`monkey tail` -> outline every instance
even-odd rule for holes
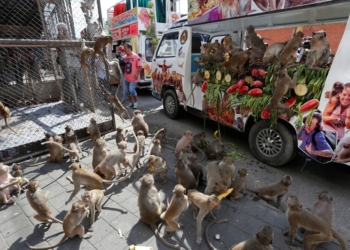
[[[58,223],[63,224],[63,221],[59,220],[51,215],[49,214],[47,214],[47,217],[54,221]]]
[[[157,238],[165,245],[168,247],[175,249],[184,249],[179,246],[180,245],[175,245],[171,244],[163,239],[159,234],[158,230],[155,224],[150,224],[150,226],[152,229]]]
[[[8,118],[4,117],[5,123],[8,128],[17,135],[18,135],[8,124],[7,119]]]
[[[346,245],[344,241],[339,234],[332,229],[333,237],[337,239],[339,242],[342,248],[342,250],[347,250],[347,249]]]
[[[73,151],[67,148],[56,142],[52,141],[46,141],[40,144],[43,144],[41,145],[46,144],[54,144],[61,147],[62,149],[66,150],[66,151],[71,153],[75,153],[75,151]]]
[[[22,163],[26,166],[29,167],[33,167],[44,164],[52,161],[50,160],[46,161],[40,162],[30,165],[26,164],[28,163]]]
[[[200,162],[204,161],[206,157],[204,152],[202,151],[204,150],[202,150],[198,147],[196,145],[192,144],[193,148],[194,147],[203,154],[203,156],[201,160],[198,161]]]
[[[211,250],[216,250],[216,249],[211,243],[208,236],[208,232],[211,225],[216,224],[223,223],[228,221],[228,219],[223,219],[219,220],[214,220],[208,224],[207,225],[205,229],[205,238],[208,245]]]
[[[104,193],[110,190],[115,184],[113,183],[105,189],[102,190],[103,192]]]
[[[55,245],[49,246],[40,247],[36,247],[30,246],[27,242],[26,244],[29,249],[39,250],[50,249],[58,246],[63,243],[67,238],[68,240],[68,236],[66,235],[64,235],[62,239],[57,243]]]
[[[165,129],[163,128],[159,129],[156,133],[156,135],[155,133],[151,140],[149,144],[147,145],[150,146],[153,141],[159,133],[163,130]]]

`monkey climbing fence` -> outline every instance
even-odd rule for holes
[[[11,110],[11,115],[8,119],[8,123],[16,133],[11,132],[5,125],[4,119],[0,119],[0,161],[12,161],[45,149],[40,143],[44,137],[44,132],[51,132],[55,135],[64,133],[64,127],[70,123],[80,137],[87,137],[86,128],[91,117],[95,118],[102,132],[112,130],[114,125],[105,90],[100,84],[106,82],[97,80],[96,69],[96,60],[92,57],[90,58],[91,72],[79,70],[80,64],[81,38],[87,39],[87,46],[93,45],[93,40],[99,33],[97,22],[97,9],[94,5],[94,0],[2,0],[0,4],[0,101]],[[98,64],[101,69],[100,77],[105,72],[103,64]]]

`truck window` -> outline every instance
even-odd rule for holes
[[[145,41],[145,58],[147,62],[151,62],[153,55],[153,53],[151,47],[152,46],[151,41],[152,39],[151,38],[147,38]]]
[[[207,43],[209,38],[209,35],[197,33],[193,33],[192,36],[192,45],[191,52],[192,54],[197,53],[199,54],[200,52],[200,48],[203,43]]]
[[[176,54],[177,44],[179,36],[179,32],[172,32],[174,33],[170,33],[163,35],[160,45],[157,52],[156,57],[174,57]]]

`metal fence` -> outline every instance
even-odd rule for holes
[[[45,149],[40,143],[44,138],[43,132],[51,131],[54,135],[64,133],[64,127],[69,124],[75,129],[79,137],[86,137],[86,128],[91,117],[95,118],[102,132],[112,130],[114,125],[107,99],[107,94],[101,84],[107,85],[103,79],[105,74],[104,66],[95,57],[90,57],[89,62],[92,67],[90,73],[80,69],[81,38],[86,39],[89,46],[93,45],[94,38],[100,34],[97,6],[94,0],[0,0],[0,101],[12,111],[8,123],[17,134],[10,131],[5,125],[4,119],[0,119],[0,161],[9,161],[23,157]],[[96,63],[101,67],[97,75]]]

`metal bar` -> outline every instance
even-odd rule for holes
[[[3,45],[20,45],[29,47],[33,47],[33,45],[42,45],[60,47],[81,47],[82,42],[78,41],[66,40],[52,40],[32,39],[0,39],[0,47],[3,47]],[[93,46],[95,42],[93,41],[86,41],[85,44],[91,46]]]
[[[97,0],[98,11],[99,17],[98,19],[100,23],[102,26],[103,27],[102,17],[102,13],[101,8],[100,0]]]

